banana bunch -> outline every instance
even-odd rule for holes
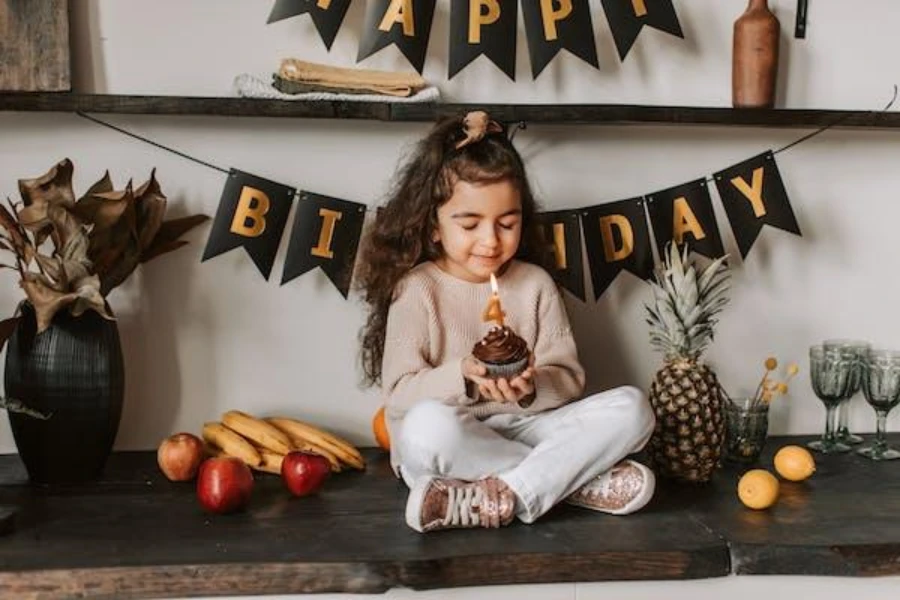
[[[237,457],[255,470],[280,475],[283,457],[291,451],[298,450],[318,454],[327,459],[334,473],[349,467],[360,470],[365,469],[365,462],[359,450],[346,440],[311,424],[287,417],[277,417],[261,419],[237,410],[230,410],[223,414],[220,422],[208,422],[203,425],[202,436],[212,455]]]

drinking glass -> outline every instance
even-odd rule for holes
[[[743,398],[736,401],[726,397],[725,404],[726,428],[726,448],[725,457],[728,462],[743,464],[751,464],[758,461],[767,439],[768,429],[768,414],[769,404],[765,402],[755,402],[753,398]]]
[[[861,389],[861,377],[862,363],[866,353],[870,348],[870,344],[864,340],[842,339],[829,339],[822,343],[826,349],[837,346],[850,348],[856,352],[857,360],[854,371],[853,381],[851,385],[850,396],[839,404],[837,411],[837,422],[835,436],[838,441],[848,444],[860,444],[864,438],[849,432],[849,408],[852,400]]]
[[[873,460],[887,460],[900,458],[900,452],[888,446],[885,437],[886,421],[889,413],[900,401],[900,352],[888,350],[869,350],[863,362],[862,386],[865,399],[875,411],[877,419],[875,440],[871,445],[861,448],[856,452]]]
[[[808,447],[823,453],[833,453],[850,451],[850,446],[836,439],[834,425],[834,416],[838,405],[848,397],[853,378],[854,365],[857,361],[855,351],[842,347],[831,347],[826,349],[823,345],[816,345],[809,348],[810,375],[812,387],[816,395],[823,403],[826,409],[825,431],[820,439],[809,443]]]

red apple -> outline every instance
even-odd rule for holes
[[[240,459],[233,457],[212,457],[203,462],[200,468],[197,483],[197,496],[200,504],[208,512],[223,514],[234,512],[243,508],[249,503],[254,481],[250,468]]]
[[[157,455],[158,465],[167,478],[172,481],[190,481],[196,476],[198,468],[203,460],[204,454],[202,441],[196,436],[190,433],[181,432],[172,435],[164,439],[159,445]]]
[[[320,455],[301,451],[292,451],[285,456],[282,463],[281,472],[282,478],[290,492],[296,496],[305,496],[316,492],[322,485],[331,472],[331,466],[327,459]]]

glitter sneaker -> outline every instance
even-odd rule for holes
[[[566,503],[615,515],[623,515],[635,512],[645,506],[652,498],[655,488],[655,476],[649,468],[633,460],[623,460],[609,470],[585,484],[566,499]]]
[[[420,532],[428,532],[444,529],[481,527],[494,528],[509,524],[514,516],[516,496],[504,482],[496,478],[487,478],[472,482],[455,479],[425,477],[416,481],[410,492],[406,507],[406,522],[413,529]]]

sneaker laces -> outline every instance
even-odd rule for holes
[[[501,503],[501,486],[506,485],[501,482],[491,479],[486,479],[468,484],[448,487],[448,499],[447,512],[442,521],[443,527],[470,526],[476,526],[480,525],[487,528],[497,528],[504,524]]]
[[[442,526],[471,526],[480,524],[479,511],[474,510],[474,506],[480,505],[483,501],[485,493],[480,486],[474,485],[452,486],[448,488],[448,502],[447,513],[442,522]]]

